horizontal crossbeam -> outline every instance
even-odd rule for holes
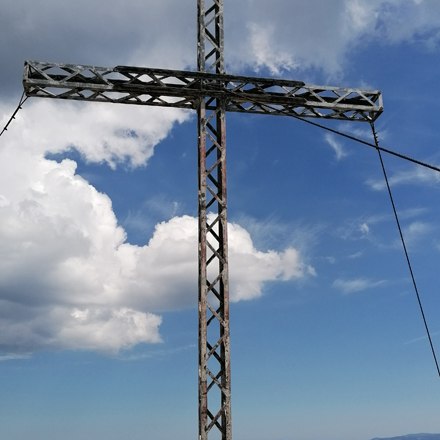
[[[110,68],[81,65],[46,63],[26,60],[23,81],[25,91],[28,96],[86,101],[105,102],[196,109],[200,100],[207,98],[206,109],[215,110],[217,99],[225,100],[227,111],[234,112],[279,115],[373,122],[383,110],[382,96],[379,91],[359,89],[309,85],[303,82],[279,79],[238,76],[211,73],[121,66]]]

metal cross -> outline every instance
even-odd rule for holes
[[[199,323],[199,440],[211,438],[231,439],[231,400],[228,265],[226,180],[226,138],[225,115],[227,111],[236,112],[373,122],[383,110],[381,92],[349,88],[308,85],[300,81],[225,75],[224,50],[223,0],[197,0],[198,20],[198,72],[123,66],[108,68],[92,66],[26,61],[23,82],[27,96],[87,101],[131,104],[192,109],[198,112],[198,195],[199,233],[198,254],[199,258],[198,301]]]

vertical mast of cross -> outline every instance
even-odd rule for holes
[[[227,246],[226,153],[225,101],[221,98],[206,97],[201,99],[198,107],[199,209],[199,397],[199,440],[207,440],[208,436],[225,440],[231,440],[231,402],[229,311],[228,253]],[[224,53],[223,0],[198,0],[198,71],[224,75]]]

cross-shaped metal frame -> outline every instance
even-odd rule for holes
[[[26,61],[23,82],[27,96],[62,99],[171,107],[198,110],[198,186],[199,226],[198,254],[199,258],[199,294],[198,299],[199,327],[199,440],[218,437],[222,440],[231,440],[231,401],[228,258],[227,229],[226,138],[225,116],[228,111],[235,112],[373,122],[383,111],[381,92],[373,90],[308,85],[299,81],[226,75],[224,60],[223,0],[197,0],[198,22],[198,72],[125,66],[110,68],[80,65],[47,63]]]

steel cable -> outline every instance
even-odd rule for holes
[[[400,237],[407,264],[409,270],[420,311],[430,346],[433,357],[439,377],[440,377],[440,369],[435,350],[428,325],[423,306],[413,271],[411,262],[405,241],[402,230],[399,218],[386,171],[379,144],[377,133],[375,129],[374,122],[371,122],[370,124],[374,140],[377,150],[382,170],[389,196]]]
[[[377,146],[372,143],[349,134],[337,130],[298,116],[292,115],[288,115],[296,119],[298,119],[304,122],[341,136],[362,144],[368,146],[377,150],[400,158],[424,167],[432,170],[440,173],[440,167],[418,160],[406,155],[397,152],[383,147]]]
[[[6,132],[9,126],[14,119],[19,110],[22,109],[22,105],[25,103],[28,98],[28,96],[25,96],[25,92],[23,92],[21,97],[19,101],[19,103],[17,107],[8,121],[2,130],[0,134],[0,137]]]
[[[337,135],[354,141],[364,145],[408,161],[440,173],[440,167],[428,163],[397,152],[393,150],[375,145],[375,144],[344,132],[334,129],[297,115],[290,113],[286,110],[279,109],[269,104],[256,102],[260,107],[270,109],[276,114],[288,116],[306,123]],[[235,95],[240,96],[236,92]]]
[[[351,135],[331,128],[296,115],[278,109],[272,106],[260,102],[260,106],[273,110],[279,114],[284,114],[309,124],[365,145],[375,149],[378,153],[382,169],[394,215],[398,229],[406,260],[422,318],[427,336],[437,371],[440,378],[440,368],[439,364],[424,310],[409,256],[403,234],[394,200],[382,156],[382,152],[392,155],[435,171],[440,172],[440,168],[386,148],[380,147],[374,124],[374,121],[370,121],[370,125],[373,135],[374,143],[369,142]]]

